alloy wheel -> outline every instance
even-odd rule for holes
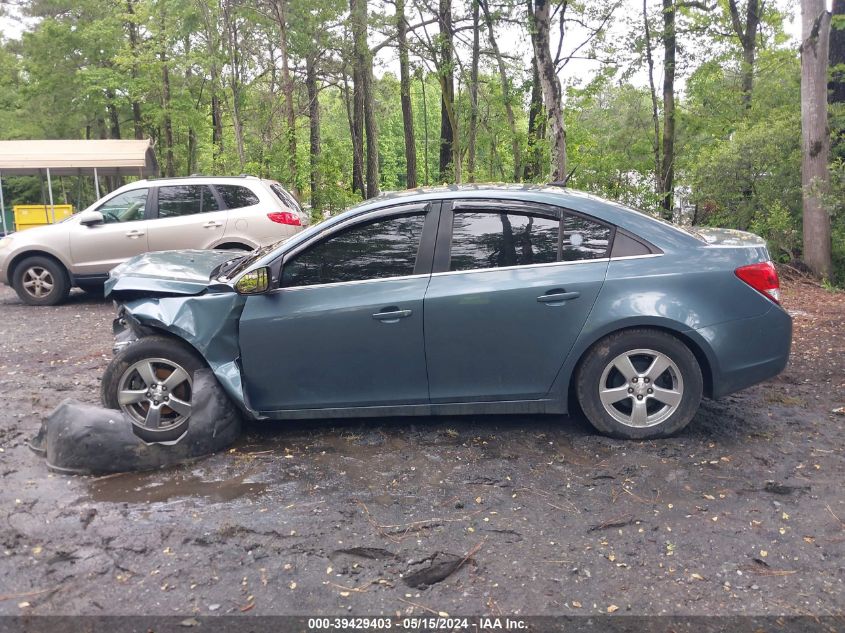
[[[50,271],[43,267],[39,266],[32,266],[23,273],[22,280],[22,285],[25,292],[34,298],[41,299],[47,296],[52,292],[55,281]]]
[[[619,354],[604,368],[599,385],[599,396],[604,410],[618,422],[629,427],[644,428],[658,425],[672,415],[680,406],[684,393],[683,378],[677,364],[667,355],[651,349],[636,349]]]
[[[153,432],[163,432],[177,427],[191,416],[192,376],[182,367],[173,361],[161,358],[141,359],[129,367],[120,378],[117,397],[120,408],[131,418],[134,424]]]

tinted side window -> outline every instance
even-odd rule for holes
[[[413,274],[425,216],[420,214],[401,216],[372,222],[356,226],[330,237],[296,256],[284,265],[281,286],[293,287],[402,276]]]
[[[590,259],[603,258],[608,256],[608,248],[611,232],[609,227],[578,216],[565,214],[563,220],[563,231],[561,260],[566,261],[572,261]]]
[[[120,194],[102,204],[96,210],[103,214],[104,223],[111,223],[144,220],[145,207],[148,194],[148,189],[137,189]]]
[[[270,188],[286,207],[296,210],[300,210],[300,206],[293,196],[277,183],[270,183]]]
[[[247,187],[235,185],[214,185],[222,198],[227,208],[231,209],[250,206],[259,203],[259,198]]]
[[[531,214],[481,212],[475,213],[455,212],[453,223],[450,270],[455,271],[557,262],[558,238],[560,221],[556,218]]]
[[[158,218],[164,218],[182,216],[219,210],[217,203],[209,187],[204,185],[181,185],[177,186],[163,186],[158,188]]]

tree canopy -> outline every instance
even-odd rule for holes
[[[785,262],[802,258],[801,43],[787,36],[784,26],[794,6],[788,1],[595,0],[319,0],[23,0],[16,8],[23,20],[19,37],[0,39],[0,138],[153,138],[163,175],[247,173],[277,179],[307,203],[318,218],[385,190],[457,182],[568,180],[569,184],[678,221],[714,224],[758,232],[768,239],[773,257]],[[842,104],[831,106],[831,185],[825,199],[832,220],[834,275],[845,282],[845,212],[843,204]],[[842,1],[836,0],[831,25],[831,100],[841,79]],[[57,198],[88,203],[95,197],[91,184],[66,178],[54,182]],[[6,203],[38,201],[39,182],[6,178]]]

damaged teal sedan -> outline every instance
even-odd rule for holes
[[[394,194],[370,201],[310,228],[281,243],[251,252],[178,251],[143,254],[115,268],[105,288],[119,305],[115,355],[102,380],[102,402],[128,414],[141,437],[157,442],[179,437],[190,422],[193,372],[208,365],[232,400],[251,418],[285,420],[371,416],[543,413],[566,414],[576,402],[597,431],[616,437],[636,439],[669,436],[688,425],[703,397],[718,398],[777,375],[788,361],[792,321],[779,304],[779,280],[763,240],[749,233],[719,229],[684,230],[618,204],[559,187],[473,186]]]

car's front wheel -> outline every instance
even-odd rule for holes
[[[101,399],[106,407],[121,410],[131,419],[136,435],[147,442],[164,442],[178,440],[187,429],[191,416],[194,372],[205,366],[202,358],[186,345],[173,338],[161,336],[150,336],[142,338],[126,347],[115,356],[105,371],[101,385]]]
[[[15,267],[12,280],[12,285],[21,300],[30,305],[58,305],[67,299],[70,289],[70,281],[67,273],[63,266],[52,258],[41,256],[33,256],[27,258]]]
[[[699,407],[703,389],[703,378],[697,359],[684,343],[667,332],[649,329],[630,329],[610,335],[596,344],[588,351],[579,368],[576,379],[576,387],[579,403],[586,417],[597,430],[610,436],[628,439],[644,439],[669,436],[684,428],[692,419]]]

